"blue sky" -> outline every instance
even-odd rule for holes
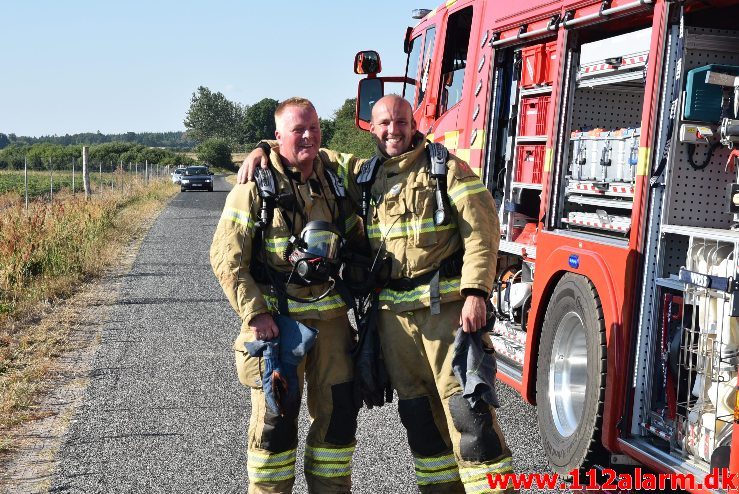
[[[402,45],[406,27],[416,23],[410,12],[418,7],[435,8],[440,0],[424,4],[414,0],[330,1],[326,0],[261,2],[228,0],[190,1],[133,0],[117,2],[98,0],[4,0],[0,9],[0,133],[34,136],[98,131],[105,133],[184,130],[183,120],[193,92],[201,85],[222,93],[230,100],[250,105],[266,97],[281,99],[299,94],[313,100],[321,117],[329,117],[349,97],[355,96],[358,77],[351,68],[355,52],[366,49],[379,50],[383,61],[383,75],[401,75],[405,62]]]

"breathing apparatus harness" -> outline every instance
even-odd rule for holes
[[[394,290],[404,291],[411,290],[421,285],[430,284],[431,314],[438,314],[440,310],[440,276],[449,277],[456,276],[461,273],[463,250],[456,252],[442,261],[439,269],[414,278],[406,278],[391,280],[387,263],[387,257],[383,257],[381,264],[376,263],[385,244],[386,234],[372,264],[372,275],[370,279],[374,277],[379,284]],[[447,190],[448,151],[445,146],[439,143],[426,143],[429,164],[427,170],[434,186],[434,193],[436,201],[434,216],[434,225],[439,226],[448,225],[451,221],[451,208],[448,197]],[[362,165],[356,180],[361,189],[360,215],[364,223],[365,237],[369,243],[368,227],[369,223],[369,210],[372,199],[371,189],[381,166],[386,158],[376,155]],[[388,229],[388,234],[392,228],[392,224]]]
[[[356,305],[338,276],[341,266],[340,254],[344,241],[340,232],[345,224],[345,215],[341,202],[346,199],[346,192],[338,176],[329,167],[323,167],[326,182],[337,202],[338,210],[333,224],[327,221],[315,221],[305,222],[304,227],[299,236],[291,236],[282,257],[293,266],[289,273],[279,272],[258,260],[258,253],[266,243],[266,228],[272,224],[275,208],[279,206],[284,209],[293,211],[293,221],[284,215],[289,230],[293,232],[295,214],[303,215],[297,204],[297,195],[294,189],[292,194],[278,194],[277,179],[273,166],[270,162],[268,169],[259,168],[255,170],[254,176],[261,202],[258,221],[255,225],[255,238],[259,238],[252,251],[251,274],[257,282],[271,285],[277,297],[279,314],[289,315],[288,300],[303,303],[314,303],[326,297],[334,288],[351,310]],[[329,282],[328,288],[322,294],[309,298],[301,298],[288,293],[287,285],[311,286]],[[293,188],[293,179],[288,172],[288,180]],[[318,187],[322,188],[319,181]]]

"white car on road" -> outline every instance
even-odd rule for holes
[[[180,184],[186,168],[182,167],[183,168],[177,168],[171,173],[172,181],[175,184]]]

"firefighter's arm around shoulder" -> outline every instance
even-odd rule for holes
[[[356,178],[360,171],[362,165],[366,160],[360,159],[352,154],[344,153],[328,149],[320,148],[319,154],[324,164],[327,164],[333,168],[341,180],[346,190],[348,196],[357,210],[361,199],[361,190],[357,184]]]
[[[250,273],[251,252],[255,241],[255,224],[259,219],[260,200],[255,182],[250,182],[242,185],[236,185],[227,197],[224,209],[214,235],[210,251],[210,260],[214,273],[231,305],[243,321],[242,328],[246,327],[256,315],[270,312],[259,288]]]
[[[496,269],[500,235],[498,214],[491,194],[482,182],[466,163],[451,155],[448,160],[447,181],[447,193],[464,247],[464,254],[460,290],[463,295],[475,295],[488,296],[492,290]]]
[[[332,168],[343,184],[348,201],[343,204],[346,219],[345,236],[352,249],[363,249],[367,246],[364,236],[364,226],[358,212],[361,199],[361,190],[355,181],[364,161],[357,158],[351,154],[342,153],[328,149],[322,148],[319,151],[319,156],[324,166]]]

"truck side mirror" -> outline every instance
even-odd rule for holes
[[[381,61],[379,53],[370,49],[369,51],[363,51],[359,52],[355,55],[354,68],[354,72],[357,74],[362,74],[373,75],[381,72]]]
[[[355,122],[358,127],[363,130],[369,130],[369,123],[371,119],[371,114],[372,108],[376,101],[383,97],[384,93],[384,83],[382,79],[376,78],[366,78],[359,81],[358,92],[356,107],[356,117]]]

